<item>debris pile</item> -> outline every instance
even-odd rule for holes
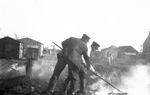
[[[19,70],[17,69],[22,69],[22,70],[24,73],[24,69],[22,68],[26,68],[24,66],[24,64],[20,66],[18,66],[18,63],[11,60],[1,60],[0,63],[1,64],[0,67],[1,74],[0,75],[0,95],[40,95],[41,92],[46,88],[48,83],[44,80],[40,79],[39,77],[29,78],[29,76],[27,76],[23,73]]]
[[[38,95],[42,92],[44,91],[47,86],[47,82],[44,81],[38,78],[35,78],[31,79],[27,76],[23,75],[19,76],[13,77],[12,78],[2,79],[0,81],[0,95],[9,95],[7,94],[12,95]]]

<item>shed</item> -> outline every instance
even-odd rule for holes
[[[42,43],[27,37],[28,38],[25,38],[19,39],[20,42],[24,44],[23,49],[24,58],[25,57],[35,57],[33,58],[37,57],[36,58],[43,56],[43,44]]]
[[[126,54],[127,55],[137,55],[139,52],[131,46],[122,46],[118,47],[118,50]]]
[[[22,43],[19,42],[19,41],[7,36],[1,39],[0,40],[0,58],[14,59],[18,59],[22,57],[23,53],[22,55],[22,50],[21,46],[22,48]]]

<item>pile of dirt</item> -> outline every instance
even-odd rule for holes
[[[20,76],[13,77],[11,78],[1,79],[0,82],[0,95],[40,95],[40,93],[44,91],[46,88],[48,83],[44,81],[39,78],[34,78],[30,79],[28,76],[22,75]]]

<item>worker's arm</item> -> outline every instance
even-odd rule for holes
[[[88,53],[84,53],[83,56],[85,60],[87,67],[87,69],[92,71],[95,72],[95,70],[92,65],[92,62],[90,58],[87,54]]]

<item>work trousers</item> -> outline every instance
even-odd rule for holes
[[[80,87],[80,91],[84,91],[86,82],[85,76],[85,72],[84,69],[82,69],[79,71],[79,75]],[[71,81],[71,77],[70,73],[68,73],[68,76],[64,83],[63,89],[64,93],[66,91],[68,86]],[[69,68],[68,71],[69,72]]]
[[[83,67],[81,66],[77,66],[73,63],[71,61],[68,65],[69,72],[68,79],[69,80],[71,81],[70,86],[70,88],[68,92],[72,94],[76,93],[76,92],[78,89],[78,81],[79,83],[78,79],[80,79],[80,91],[84,91],[85,85],[85,72]]]
[[[64,69],[68,62],[65,58],[61,57],[59,57],[55,67],[52,75],[50,80],[49,81],[48,88],[47,86],[47,91],[49,91],[53,93],[55,89],[56,85],[57,82],[61,73]]]

